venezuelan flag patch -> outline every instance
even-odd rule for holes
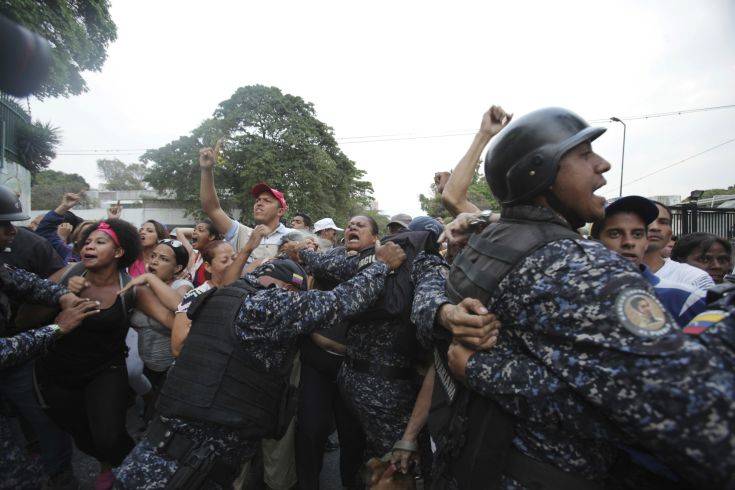
[[[684,333],[692,335],[698,335],[710,327],[716,324],[722,320],[727,316],[727,313],[720,310],[709,310],[701,313],[691,320],[687,326],[683,330]]]

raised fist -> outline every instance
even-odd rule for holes
[[[498,133],[511,121],[513,114],[508,114],[501,108],[503,107],[493,105],[484,115],[481,123],[480,132],[487,134],[492,137]]]

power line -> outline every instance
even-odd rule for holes
[[[477,130],[459,130],[429,135],[407,135],[403,133],[335,138],[343,144],[353,144],[430,139],[464,136],[475,134]],[[735,108],[735,104],[697,108],[629,116],[619,118],[626,121],[640,120],[685,115],[695,113]],[[126,149],[87,149],[69,150],[57,152],[57,155],[83,156],[106,155],[121,155],[153,150],[153,148],[130,148]],[[609,117],[589,120],[590,123],[606,123],[610,121]]]
[[[627,182],[623,185],[628,185],[639,181],[683,163],[687,161],[733,142],[735,142],[735,138],[733,138],[728,140],[695,154],[673,163],[660,168],[650,173],[638,178]]]

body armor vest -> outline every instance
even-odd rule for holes
[[[438,254],[438,245],[428,231],[407,231],[384,237],[380,243],[394,242],[402,248],[406,255],[406,259],[399,268],[388,275],[385,285],[376,301],[364,312],[356,316],[353,320],[362,321],[396,319],[401,319],[401,326],[396,329],[395,335],[397,339],[396,346],[398,353],[406,357],[420,360],[425,352],[417,340],[415,327],[411,324],[410,317],[414,293],[414,285],[411,279],[411,272],[415,258],[421,251]],[[375,254],[374,247],[369,247],[360,252],[358,259],[358,270],[362,270],[372,264],[375,260]]]
[[[434,388],[428,424],[432,435],[437,441],[438,448],[435,487],[440,489],[448,473],[457,479],[460,488],[497,488],[504,470],[513,436],[513,418],[498,407],[491,399],[473,395],[455,382],[449,373],[446,356],[451,337],[450,332],[443,331],[437,334],[434,362],[438,382]],[[505,276],[526,257],[550,242],[565,239],[577,239],[581,237],[550,209],[527,205],[503,207],[500,221],[485,228],[482,232],[471,237],[468,244],[453,263],[446,284],[446,295],[455,304],[468,297],[479,299],[492,312],[492,303],[499,295],[498,286]]]
[[[164,415],[217,424],[237,429],[244,437],[257,438],[271,436],[277,431],[278,419],[284,394],[288,388],[288,376],[291,366],[290,362],[282,372],[270,373],[252,368],[241,347],[241,342],[234,334],[236,316],[245,298],[259,289],[243,281],[238,281],[231,286],[211,290],[201,296],[193,303],[188,312],[193,323],[180,355],[170,370],[157,402],[157,410]]]

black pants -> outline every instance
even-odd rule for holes
[[[168,370],[160,372],[144,367],[143,373],[148,378],[151,383],[152,387],[150,392],[143,396],[144,404],[145,406],[143,418],[146,424],[150,423],[155,414],[155,405],[165,382]]]
[[[358,484],[365,445],[365,438],[359,424],[342,400],[336,381],[341,362],[341,357],[328,353],[308,340],[302,344],[301,355],[302,360],[300,390],[295,441],[298,488],[304,490],[314,490],[319,488],[319,476],[321,472],[326,440],[336,424],[340,443],[340,469],[342,485],[346,487],[363,487]]]
[[[56,424],[72,436],[78,449],[102,462],[118,466],[134,446],[134,442],[128,433],[126,427],[126,417],[128,402],[128,386],[127,373],[124,362],[109,367],[85,380],[65,380],[61,382],[43,374],[39,376],[42,386],[42,395],[48,407],[47,413]]]

